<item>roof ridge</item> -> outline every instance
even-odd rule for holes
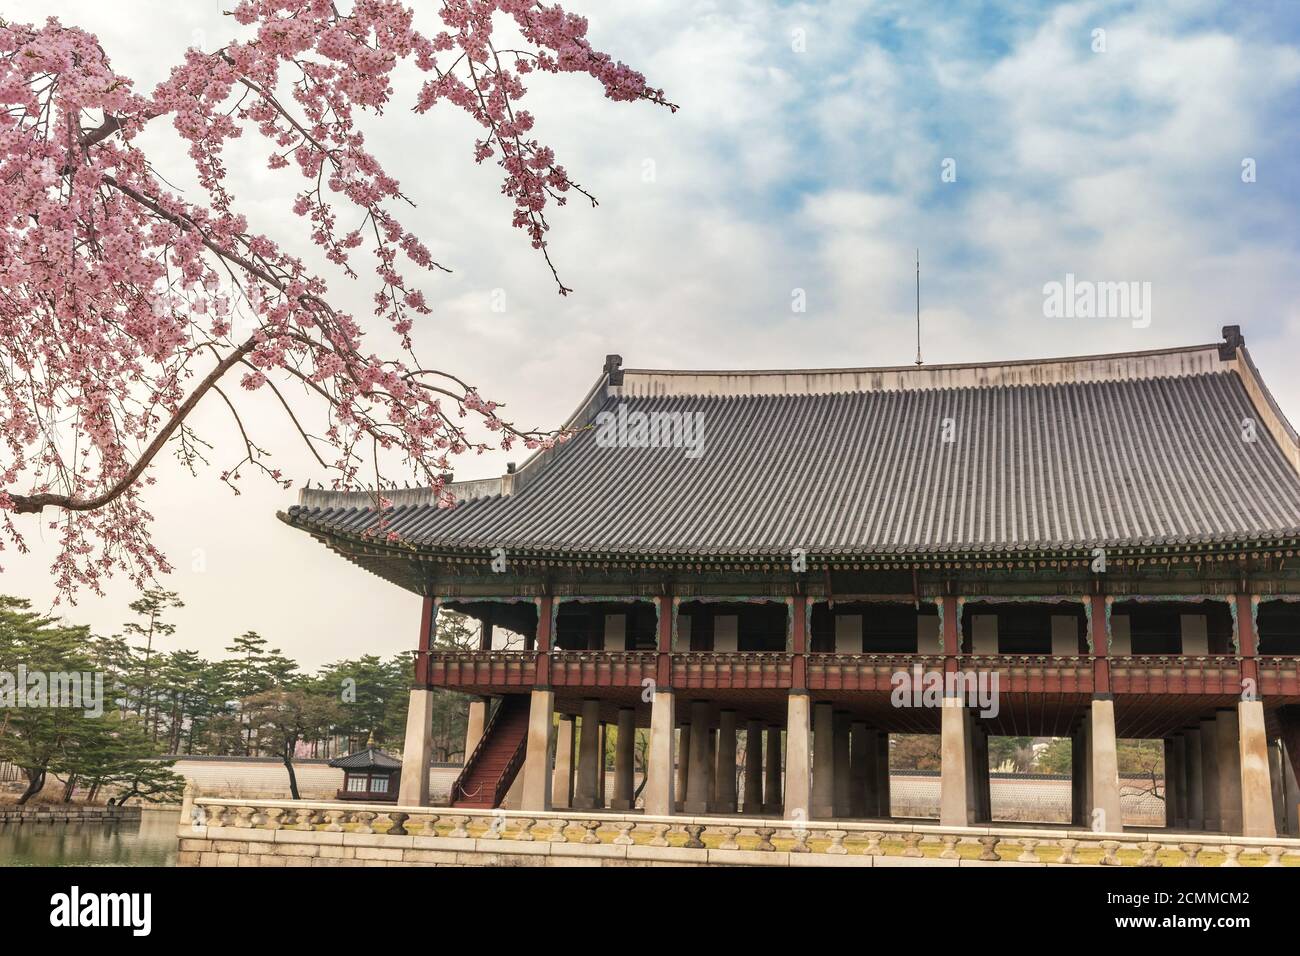
[[[879,372],[922,371],[1040,365],[1108,359],[1145,358],[1219,349],[1221,342],[1156,349],[1039,358],[957,363],[929,363],[906,365],[879,366],[766,369],[667,369],[633,368],[623,369],[623,374],[705,375],[792,374],[871,373]]]

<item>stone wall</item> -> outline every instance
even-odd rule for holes
[[[95,805],[87,806],[68,804],[28,804],[23,806],[0,805],[0,824],[43,823],[85,823],[134,822],[141,820],[141,806],[108,807]]]

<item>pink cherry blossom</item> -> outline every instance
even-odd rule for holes
[[[0,372],[0,520],[10,546],[27,551],[15,515],[45,514],[61,545],[52,572],[59,592],[70,597],[82,586],[99,593],[104,578],[121,571],[139,584],[170,566],[151,540],[143,492],[153,481],[150,464],[166,448],[196,470],[210,449],[188,421],[200,399],[228,408],[243,440],[238,459],[219,473],[231,487],[251,468],[288,487],[239,413],[243,389],[272,392],[336,487],[380,486],[379,451],[395,453],[415,479],[434,488],[439,506],[455,504],[445,486],[451,455],[488,449],[461,422],[469,414],[500,447],[548,448],[567,435],[515,429],[477,390],[446,371],[423,368],[410,352],[413,324],[431,312],[417,278],[445,269],[398,217],[408,198],[363,141],[357,115],[409,106],[422,113],[445,101],[471,115],[483,133],[465,148],[476,163],[496,163],[515,223],[541,255],[565,295],[549,254],[546,210],[579,188],[535,135],[536,117],[520,107],[526,75],[566,72],[588,73],[613,101],[641,100],[677,109],[639,73],[589,45],[586,19],[531,0],[445,0],[418,25],[414,8],[397,0],[355,0],[344,13],[332,0],[243,0],[232,10],[238,36],[213,53],[188,49],[164,81],[147,93],[113,69],[110,54],[93,35],[53,18],[38,26],[0,22]],[[280,227],[302,228],[344,279],[359,280],[358,250],[372,256],[375,316],[398,334],[404,355],[385,359],[366,348],[364,320],[334,306],[327,281],[242,215],[224,158],[228,142],[251,134],[267,144],[269,168],[294,180]],[[142,129],[166,122],[185,143],[202,195],[180,195],[137,144]],[[397,67],[407,60],[426,77],[403,105],[393,84]],[[529,47],[500,55],[493,39],[498,17],[508,21]],[[302,425],[301,395],[325,403],[328,424],[312,432]]]

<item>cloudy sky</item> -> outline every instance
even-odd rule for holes
[[[424,283],[434,313],[417,329],[417,350],[427,364],[456,371],[525,425],[558,426],[596,378],[606,352],[623,354],[626,367],[762,368],[908,364],[915,356],[913,255],[921,249],[926,362],[1044,357],[1214,342],[1223,324],[1241,324],[1257,364],[1293,422],[1300,421],[1300,383],[1293,371],[1300,338],[1300,111],[1300,5],[1291,0],[1103,2],[879,2],[773,3],[756,0],[570,0],[565,8],[589,16],[593,43],[644,72],[682,111],[604,101],[595,82],[581,76],[535,78],[526,101],[569,173],[600,199],[599,209],[575,202],[552,217],[551,253],[574,295],[558,297],[546,266],[511,223],[495,167],[472,165],[473,127],[459,114],[413,115],[414,77],[399,90],[397,108],[367,127],[369,144],[419,205],[406,219],[454,273]],[[195,479],[164,461],[146,498],[157,518],[156,539],[177,567],[162,583],[186,600],[174,645],[217,656],[233,636],[253,628],[309,667],[345,656],[392,653],[414,646],[419,600],[351,566],[274,518],[297,497],[251,475],[236,498],[214,476],[237,457],[233,425],[218,407],[201,407],[197,423],[219,451],[211,471]],[[212,50],[235,35],[229,0],[0,0],[4,19],[36,22],[51,14],[96,33],[118,69],[148,91],[191,44]],[[296,182],[265,168],[266,147],[254,135],[231,151],[234,187],[254,227],[306,252],[301,222],[288,209]],[[1070,273],[1084,279],[1151,283],[1151,321],[1045,318],[1043,286]],[[0,589],[50,605],[49,547],[36,520],[24,519],[32,554],[3,553]],[[303,480],[321,478],[272,406],[254,406],[252,422],[285,471]],[[84,593],[61,612],[106,634],[119,630],[134,594],[119,580],[103,598]],[[168,126],[143,139],[160,171],[186,184],[185,159]],[[506,455],[460,460],[457,479],[500,474]],[[366,315],[369,286],[332,277],[334,295]],[[1247,159],[1256,181],[1242,182]]]

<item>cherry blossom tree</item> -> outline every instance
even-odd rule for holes
[[[379,487],[379,461],[395,461],[451,505],[444,483],[451,455],[490,447],[547,447],[565,435],[518,429],[472,386],[449,372],[423,366],[412,352],[411,330],[430,310],[417,279],[444,268],[397,216],[409,199],[366,144],[357,119],[393,106],[395,70],[408,62],[424,77],[407,102],[419,114],[444,103],[468,112],[483,130],[473,145],[474,161],[499,165],[514,219],[566,295],[548,251],[547,210],[581,189],[535,134],[524,83],[538,73],[587,73],[614,99],[674,107],[637,72],[590,46],[586,19],[532,0],[441,0],[424,13],[396,0],[243,0],[230,13],[237,38],[213,53],[191,48],[157,88],[146,94],[116,71],[96,36],[52,18],[40,26],[0,22],[0,432],[0,511],[6,540],[21,553],[27,549],[14,515],[40,514],[60,536],[53,574],[60,593],[69,597],[120,570],[140,586],[169,564],[151,540],[142,489],[152,483],[151,464],[168,447],[194,472],[212,448],[190,425],[191,412],[205,399],[230,409],[242,438],[240,458],[220,475],[232,488],[243,471],[256,470],[289,487],[241,418],[242,390],[268,390],[336,488]],[[266,140],[269,166],[296,181],[288,222],[307,233],[342,279],[374,282],[374,320],[342,311],[325,280],[240,213],[223,154],[231,140],[250,132]],[[137,143],[142,129],[167,122],[184,142],[200,192],[182,195]],[[364,324],[386,321],[402,345],[392,357],[367,349]],[[329,427],[313,431],[304,426],[303,404],[324,403]],[[361,280],[358,259],[368,251],[375,279]]]

